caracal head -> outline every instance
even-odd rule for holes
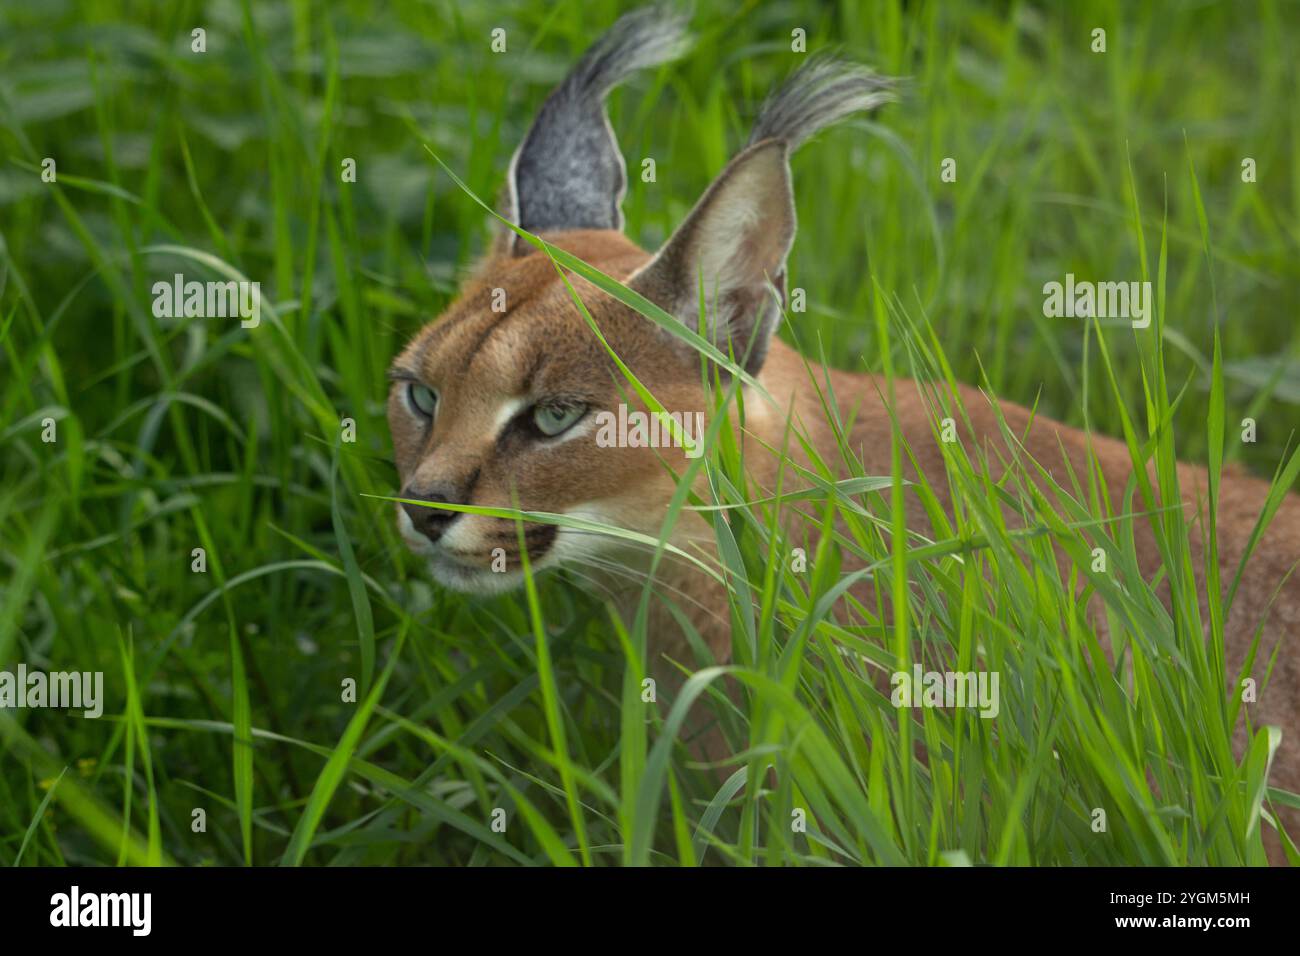
[[[418,333],[392,364],[388,414],[400,480],[399,530],[412,550],[427,558],[436,580],[458,590],[482,593],[505,591],[523,582],[520,522],[512,518],[428,506],[443,504],[543,513],[632,530],[658,539],[678,477],[698,452],[712,403],[705,390],[699,351],[571,272],[568,287],[548,255],[503,229],[453,305]],[[888,83],[865,68],[829,59],[813,59],[770,98],[758,117],[749,145],[726,166],[662,248],[652,256],[624,237],[621,204],[627,183],[624,162],[605,113],[604,98],[626,75],[676,56],[686,44],[685,21],[665,8],[645,8],[623,17],[594,45],[544,104],[510,163],[500,215],[615,278],[694,330],[703,328],[712,345],[757,376],[781,311],[786,259],[796,231],[788,153],[818,128],[888,99]],[[617,566],[627,555],[627,542],[585,529],[528,519],[522,522],[522,548],[534,570],[565,563]],[[646,409],[611,350],[681,427],[645,420]],[[605,340],[596,335],[574,299],[575,293]]]

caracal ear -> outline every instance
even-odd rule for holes
[[[796,224],[786,142],[769,139],[749,147],[729,163],[655,257],[627,281],[629,286],[683,321],[691,330],[699,329],[699,305],[703,294],[706,336],[725,354],[730,346],[747,370],[760,368],[779,314],[779,297],[773,295],[773,286],[783,295],[785,261],[794,239]]]
[[[530,233],[572,229],[623,229],[621,205],[627,184],[625,164],[605,110],[605,96],[634,71],[654,66],[679,56],[689,44],[686,16],[664,4],[639,9],[622,17],[593,45],[543,105],[512,160],[498,212]],[[504,226],[495,240],[498,254],[526,253],[532,249]]]
[[[698,328],[702,282],[706,334],[723,353],[732,352],[751,375],[762,367],[784,300],[786,259],[795,236],[796,220],[788,158],[791,152],[818,130],[853,113],[872,109],[891,98],[892,82],[862,66],[829,58],[816,58],[797,71],[763,106],[746,149],[731,161],[652,260],[628,280],[628,285],[693,328]]]

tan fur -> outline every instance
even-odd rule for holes
[[[524,510],[585,514],[657,537],[674,484],[660,456],[680,471],[687,462],[680,449],[598,448],[592,434],[551,447],[497,440],[493,414],[508,399],[531,403],[551,395],[582,395],[594,409],[640,404],[579,313],[548,258],[536,253],[522,257],[494,256],[484,262],[458,302],[414,339],[396,362],[442,393],[442,403],[431,431],[412,419],[395,384],[389,414],[403,486],[476,471],[481,475],[467,504],[510,507],[513,493]],[[841,459],[803,358],[775,339],[758,378],[778,405],[747,395],[746,448],[753,479],[760,488],[775,489],[778,459],[761,451],[763,443],[780,448],[788,414],[828,462]],[[667,409],[708,412],[697,356],[682,349],[648,321],[576,277],[574,286],[615,350]],[[1299,555],[1300,503],[1289,495],[1247,569],[1227,627],[1227,657],[1231,680],[1276,588]],[[1069,489],[1065,460],[1084,481],[1090,443],[1118,510],[1131,467],[1123,443],[1085,433],[1039,416],[1031,428],[1028,409],[1001,402],[1001,413],[1033,457]],[[868,475],[890,474],[891,419],[881,398],[888,386],[872,376],[825,370],[811,366],[816,380],[828,374],[845,420],[853,419],[850,441]],[[1300,748],[1296,743],[1300,659],[1289,646],[1258,703],[1249,707],[1252,723],[1280,725],[1285,732],[1272,783],[1300,791]],[[685,609],[719,661],[729,659],[731,634],[725,597],[706,577],[682,562],[669,563],[658,584]],[[464,514],[458,537],[466,551],[457,559],[481,570],[464,573],[434,564],[435,574],[452,586],[489,592],[503,576],[488,571],[490,547],[505,547],[513,574],[518,560],[514,521]],[[1230,581],[1264,500],[1267,484],[1234,472],[1225,475],[1218,516],[1223,579]],[[930,483],[944,497],[949,488],[930,410],[917,384],[900,379],[895,383],[898,426]],[[618,232],[574,230],[545,237],[615,278],[625,280],[651,258]],[[963,447],[987,451],[994,475],[1013,452],[1000,435],[995,409],[979,390],[963,386],[959,393],[971,423],[960,427]],[[541,554],[528,550],[535,565],[550,566],[557,552],[581,565],[588,556],[634,568],[645,556],[608,540],[562,531]],[[1300,613],[1300,576],[1286,582],[1266,620],[1255,675],[1259,681],[1277,642],[1295,630]],[[657,672],[673,680],[668,658],[690,664],[695,659],[669,616],[659,608],[651,622]],[[1179,474],[1189,521],[1204,507],[1205,471],[1185,464]],[[679,524],[673,542],[687,551],[707,547],[712,533],[693,515]],[[1161,562],[1145,520],[1135,522],[1144,576],[1154,577]],[[928,521],[917,501],[908,502],[909,529],[928,533]],[[492,288],[506,289],[508,312],[498,315],[489,309]],[[618,574],[600,573],[599,580],[620,594]],[[641,595],[633,579],[621,593],[630,603]],[[1202,545],[1198,531],[1190,542],[1199,570]],[[530,369],[537,369],[527,394],[522,382]]]
[[[905,478],[923,473],[943,509],[952,509],[944,456],[937,442],[934,395],[915,383],[813,368],[773,335],[796,219],[788,156],[819,129],[893,100],[894,83],[867,68],[829,56],[809,57],[760,108],[747,145],[724,169],[653,258],[620,234],[626,167],[602,105],[607,92],[631,73],[672,59],[686,45],[686,17],[668,7],[648,7],[623,16],[598,39],[543,105],[509,166],[500,214],[623,282],[737,358],[763,389],[746,388],[743,420],[730,423],[743,445],[750,489],[765,497],[776,491],[782,469],[786,491],[801,490],[795,466],[811,464],[791,429],[850,477],[818,391],[835,394],[840,420],[851,422],[846,442],[866,475],[889,475],[896,431],[910,449]],[[604,447],[595,426],[598,413],[644,406],[572,301],[551,260],[504,230],[458,302],[416,337],[395,363],[389,414],[404,498],[398,522],[411,548],[428,557],[434,577],[452,587],[481,594],[507,590],[523,581],[517,526],[511,519],[430,509],[416,500],[563,514],[641,533],[642,544],[539,521],[526,523],[524,544],[535,569],[563,564],[613,597],[628,616],[634,611],[687,455],[678,447]],[[1300,791],[1300,751],[1294,738],[1300,659],[1287,647],[1268,686],[1262,686],[1266,663],[1300,617],[1300,577],[1285,580],[1300,543],[1300,502],[1288,496],[1252,559],[1227,625],[1228,681],[1234,681],[1257,625],[1264,635],[1252,674],[1261,685],[1259,702],[1247,708],[1253,724],[1281,724],[1285,734],[1272,782]],[[1051,479],[1067,490],[1088,479],[1090,456],[1099,463],[1113,512],[1122,512],[1131,466],[1127,448],[1006,404],[996,409],[977,389],[960,387],[961,449],[987,464],[994,479],[1026,452],[1051,478],[1024,470],[1046,495]],[[611,348],[666,409],[693,419],[713,408],[701,382],[701,357],[655,324],[575,277],[573,284]],[[724,588],[690,562],[693,554],[714,565],[713,530],[699,512],[685,511],[670,534],[677,553],[656,569],[654,588],[684,612],[716,662],[731,659],[730,600]],[[1218,516],[1223,579],[1231,581],[1268,489],[1262,482],[1238,473],[1225,475]],[[652,670],[670,698],[699,657],[663,601],[653,603],[648,630]],[[1197,574],[1202,575],[1207,476],[1202,468],[1178,466]],[[718,761],[728,756],[697,707],[690,727],[695,755]],[[1142,575],[1152,581],[1162,568],[1149,522],[1133,521]],[[794,504],[781,516],[792,539],[816,548],[818,527]],[[908,533],[935,536],[928,513],[914,490],[905,493]],[[875,607],[870,581],[852,594],[863,606]],[[1055,541],[1057,561],[1070,572],[1063,542]],[[1097,628],[1110,654],[1104,618]]]

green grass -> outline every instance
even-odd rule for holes
[[[895,442],[893,473],[833,482],[834,461],[783,476],[783,490],[841,528],[795,573],[771,503],[757,502],[727,428],[714,429],[703,458],[712,500],[679,495],[674,508],[712,508],[720,557],[702,570],[732,579],[735,701],[722,692],[722,669],[704,667],[683,691],[709,702],[741,759],[727,783],[692,762],[676,738],[683,712],[642,704],[646,621],[619,621],[570,573],[538,577],[523,594],[473,602],[435,588],[397,538],[388,500],[397,490],[383,410],[385,365],[409,335],[451,301],[458,272],[484,248],[489,219],[473,197],[493,197],[531,114],[579,51],[627,5],[421,2],[83,3],[5,5],[0,32],[0,665],[105,671],[106,715],[96,722],[53,710],[0,712],[0,864],[374,864],[1258,864],[1270,731],[1238,762],[1228,743],[1237,705],[1223,697],[1222,629],[1235,582],[1211,605],[1205,653],[1181,513],[1106,522],[1088,475],[1048,500],[1025,466],[995,488],[979,462],[950,454],[955,512],[932,542],[907,535],[898,485],[909,449]],[[1174,456],[1295,480],[1292,430],[1300,397],[1300,122],[1294,3],[907,4],[697,3],[694,53],[613,97],[611,115],[631,170],[655,157],[658,182],[632,181],[625,206],[630,234],[651,248],[666,236],[745,137],[762,95],[795,66],[790,29],[909,80],[902,103],[824,134],[793,160],[801,230],[789,271],[810,302],[781,332],[814,361],[929,380],[937,408],[952,381],[974,382],[1059,420],[1128,439],[1136,458],[1155,457],[1160,498],[1172,490]],[[897,712],[868,675],[919,658],[1002,673],[1002,713],[994,723],[961,711]],[[1064,275],[1150,278],[1159,290],[1154,334],[1042,316],[1041,286]],[[153,317],[149,287],[175,273],[260,280],[263,324]],[[848,628],[829,615],[864,566],[901,613]],[[1138,576],[1131,525],[1153,521],[1174,599],[1168,610]],[[1105,660],[1082,605],[1093,593],[1104,603],[1133,676],[1131,687]],[[1052,539],[1074,554],[1083,594],[1056,569]],[[1098,544],[1128,586],[1088,570]],[[508,54],[489,53],[488,33],[508,28]],[[192,27],[208,29],[208,53],[189,52]],[[1259,420],[1257,443],[1237,440],[1243,417]],[[339,182],[343,158],[357,159],[358,183]],[[958,159],[957,183],[939,182],[944,157]],[[1096,26],[1108,30],[1108,53],[1088,50]],[[1241,182],[1242,158],[1256,159],[1258,183]],[[57,183],[41,182],[43,158],[57,159]],[[355,419],[357,442],[339,441],[342,418]],[[57,442],[41,442],[43,419],[57,420]]]

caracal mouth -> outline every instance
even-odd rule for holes
[[[526,579],[517,558],[510,559],[514,567],[507,566],[498,570],[477,560],[472,563],[445,549],[435,546],[427,556],[427,563],[433,578],[440,585],[463,594],[494,595],[506,593],[523,587]],[[558,564],[552,549],[548,547],[542,554],[530,557],[531,570],[534,575]]]
[[[407,548],[415,554],[426,559],[432,577],[438,584],[460,593],[486,595],[500,594],[523,587],[525,579],[521,565],[517,541],[503,541],[495,545],[491,542],[483,544],[478,536],[455,523],[436,543],[416,530],[405,511],[398,508],[398,530]],[[530,544],[529,561],[534,573],[558,564],[555,546],[558,535],[552,525],[544,531],[533,530],[534,542]]]

